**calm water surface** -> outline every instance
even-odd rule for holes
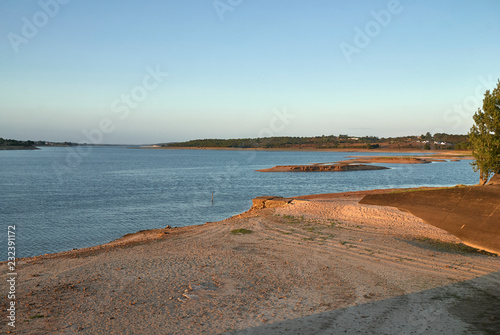
[[[253,197],[264,195],[294,196],[298,195],[386,188],[428,186],[446,186],[477,183],[478,177],[472,170],[468,161],[435,163],[418,165],[380,164],[391,168],[390,170],[331,173],[259,173],[254,170],[279,165],[337,161],[361,153],[198,150],[144,150],[121,147],[92,147],[75,156],[73,148],[46,148],[34,151],[0,151],[0,214],[4,235],[0,260],[7,259],[7,225],[17,225],[17,257],[25,257],[103,244],[138,230],[199,224],[210,221],[218,221],[249,209]],[[379,153],[385,156],[402,154]],[[210,201],[213,192],[215,201]]]

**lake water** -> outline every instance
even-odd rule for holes
[[[475,184],[479,180],[467,161],[434,163],[418,165],[380,164],[392,168],[388,170],[329,173],[261,173],[254,170],[280,165],[338,161],[350,155],[362,155],[361,153],[264,151],[192,150],[146,150],[121,147],[87,147],[78,152],[73,148],[45,148],[33,151],[0,151],[0,214],[4,235],[0,244],[4,252],[0,254],[0,260],[7,260],[7,225],[16,225],[16,249],[18,258],[97,245],[114,240],[128,233],[167,226],[185,226],[220,220],[250,209],[252,198],[263,195],[291,196],[384,188],[431,186],[450,186],[458,184]],[[385,156],[402,154],[378,153]],[[211,200],[212,192],[215,196],[213,205]]]

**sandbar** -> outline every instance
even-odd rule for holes
[[[383,170],[388,168],[380,166],[369,165],[359,164],[309,164],[305,165],[296,165],[276,166],[271,168],[265,169],[260,169],[255,171],[262,172],[341,172],[354,171],[377,170]]]

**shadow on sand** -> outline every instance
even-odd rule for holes
[[[432,289],[365,304],[330,311],[304,317],[242,330],[231,334],[448,334],[452,335],[463,334],[500,334],[500,272],[495,272],[490,274],[470,280]]]
[[[364,204],[384,206],[392,206],[407,211],[432,225],[445,230],[456,236],[468,245],[494,253],[500,254],[500,185],[492,184],[485,186],[457,187],[444,189],[417,191],[408,191],[392,193],[367,195],[359,203]]]

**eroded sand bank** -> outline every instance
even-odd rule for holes
[[[251,211],[224,221],[197,226],[155,230],[132,235],[110,245],[21,260],[18,265],[18,316],[15,334],[200,334],[215,334],[233,331],[251,334],[382,333],[462,334],[477,330],[481,332],[500,330],[500,263],[498,257],[465,251],[457,238],[439,229],[426,224],[417,217],[394,208],[357,204],[362,197],[356,194],[294,201],[284,207]],[[242,228],[252,232],[247,234],[232,234],[233,230]],[[13,331],[3,323],[3,330]]]

